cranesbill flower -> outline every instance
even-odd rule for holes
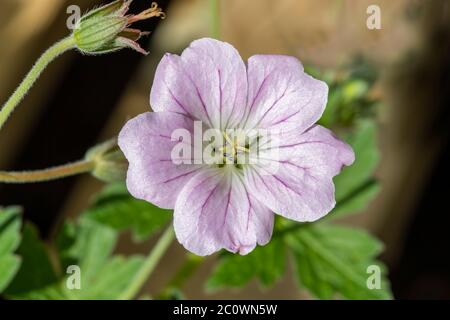
[[[149,102],[155,112],[144,113],[129,121],[119,134],[119,145],[129,162],[126,187],[134,197],[146,200],[164,208],[174,209],[174,226],[177,239],[187,249],[199,255],[208,255],[223,248],[229,251],[247,255],[257,244],[264,245],[271,239],[275,213],[296,221],[314,221],[326,215],[335,205],[333,177],[354,161],[354,153],[348,145],[336,138],[331,131],[314,123],[322,116],[327,100],[328,88],[326,84],[306,74],[300,62],[294,57],[278,55],[255,55],[250,58],[246,66],[235,48],[229,44],[211,39],[200,39],[192,43],[181,55],[166,54],[157,67]],[[181,129],[194,135],[196,121],[201,121],[204,128],[217,130],[223,134],[224,146],[212,148],[214,154],[225,160],[220,163],[174,162],[172,151],[180,143],[194,143],[189,139],[181,141],[172,138],[175,131]],[[255,163],[241,163],[238,158],[246,154],[263,160]],[[240,136],[255,129],[264,130],[269,138],[250,133],[247,140]],[[250,146],[264,140],[254,155]],[[240,135],[232,135],[231,129],[239,129]],[[191,160],[195,156],[186,154]]]

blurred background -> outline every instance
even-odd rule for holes
[[[381,191],[365,212],[350,218],[346,222],[366,228],[381,238],[387,247],[381,259],[389,266],[393,292],[396,299],[450,299],[450,214],[448,204],[450,193],[450,110],[450,2],[445,0],[416,1],[412,0],[244,0],[223,0],[220,5],[221,39],[234,45],[245,59],[254,54],[273,53],[293,55],[316,70],[332,71],[333,76],[338,78],[353,66],[362,66],[369,74],[370,89],[365,94],[379,104],[375,111],[381,160],[375,175],[381,184]],[[91,57],[72,52],[65,54],[47,69],[0,134],[0,168],[11,170],[37,169],[81,159],[88,148],[117,134],[126,120],[149,109],[149,94],[156,65],[165,52],[180,53],[192,40],[210,35],[210,8],[207,0],[160,0],[159,4],[167,12],[167,19],[140,22],[137,27],[154,32],[141,42],[151,53],[146,57],[128,49],[109,55]],[[67,34],[67,6],[78,4],[84,12],[108,0],[1,0],[0,5],[0,101],[5,101],[40,54],[50,45]],[[25,218],[37,224],[44,238],[50,240],[62,219],[77,216],[89,203],[93,194],[103,185],[87,175],[58,181],[31,185],[0,185],[0,205],[19,204],[25,208]],[[308,298],[307,294],[298,290],[291,275],[286,277],[271,290],[261,290],[255,283],[239,291],[223,291],[213,294],[204,293],[203,283],[214,261],[213,257],[207,260],[186,284],[184,290],[187,298],[286,299]],[[164,285],[183,261],[185,249],[174,243],[147,289],[155,292]],[[373,4],[381,8],[381,30],[369,30],[366,25],[368,6]],[[119,250],[125,253],[149,251],[153,242],[137,244],[124,235]],[[134,0],[131,12],[138,12],[148,7],[150,1]]]

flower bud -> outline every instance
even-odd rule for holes
[[[89,161],[93,161],[95,165],[93,170],[91,172],[92,175],[100,180],[107,182],[121,181],[125,179],[128,166],[128,164],[121,150],[118,148],[116,139],[112,139],[96,146],[87,151],[85,158]]]
[[[154,17],[160,17],[164,19],[165,15],[155,2],[152,3],[150,8],[136,15],[127,15],[132,0],[117,0],[109,4],[93,10],[89,12],[78,21],[73,33],[77,48],[82,52],[86,54],[100,54],[107,53],[119,50],[123,48],[131,48],[143,54],[149,54],[143,49],[142,49],[136,41],[141,37],[150,33],[128,27],[134,22],[148,19]]]

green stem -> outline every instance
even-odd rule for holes
[[[23,183],[33,183],[59,179],[62,178],[92,171],[95,166],[95,162],[87,160],[81,160],[81,161],[59,166],[41,170],[16,172],[0,171],[0,183],[14,183],[18,184]]]
[[[66,51],[75,47],[75,42],[74,37],[70,36],[58,42],[51,47],[37,60],[35,64],[15,91],[12,95],[0,110],[0,130],[9,117],[16,107],[22,100],[27,93],[38,78],[47,65],[57,57]]]
[[[210,0],[210,13],[211,11],[210,20],[211,18],[210,27],[210,33],[213,38],[218,39],[220,38],[220,5],[219,0]]]
[[[172,224],[170,224],[153,249],[147,257],[142,266],[129,285],[127,289],[123,291],[121,295],[119,296],[119,300],[129,300],[134,298],[139,292],[155,268],[157,264],[163,255],[169,247],[174,238],[174,233]]]

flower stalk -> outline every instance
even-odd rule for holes
[[[123,291],[118,300],[130,300],[134,298],[139,292],[142,288],[145,283],[154,270],[157,264],[161,258],[167,250],[174,239],[174,231],[171,222],[163,234],[147,257],[142,266],[133,279],[129,284],[127,289]]]
[[[0,110],[0,130],[17,106],[23,99],[27,93],[39,77],[40,75],[50,62],[68,50],[75,48],[75,42],[74,37],[70,36],[58,42],[48,49],[38,60],[12,95]]]
[[[16,172],[0,171],[0,183],[8,183],[15,184],[32,183],[43,182],[62,178],[90,172],[95,168],[95,162],[87,160],[82,160],[76,162],[41,170]]]
[[[20,184],[23,183],[35,183],[49,181],[85,173],[89,173],[98,179],[107,182],[111,182],[125,179],[126,171],[128,164],[122,153],[118,148],[116,139],[112,139],[95,146],[87,151],[85,159],[67,164],[40,170],[28,171],[0,171],[0,183]]]

